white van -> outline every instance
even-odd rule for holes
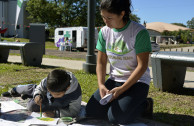
[[[55,46],[60,47],[61,44],[65,43],[65,44],[70,46],[72,50],[74,48],[80,50],[80,51],[85,49],[83,48],[87,48],[87,42],[88,28],[86,27],[68,27],[64,28],[56,28],[55,31]],[[96,28],[95,29],[95,45],[96,45],[98,37],[98,32]]]

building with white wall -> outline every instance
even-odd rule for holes
[[[21,9],[20,12],[17,25],[17,29],[15,30],[16,11],[17,0],[0,0],[0,26],[2,29],[7,28],[9,28],[8,29],[3,36],[8,37],[12,37],[16,35],[16,37],[21,38],[29,38],[29,20],[27,20],[27,16],[28,14],[26,10],[25,9],[26,5],[26,1],[24,1]]]

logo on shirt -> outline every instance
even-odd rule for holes
[[[129,50],[126,45],[126,44],[120,36],[119,38],[117,38],[115,42],[111,43],[112,42],[108,42],[107,50],[115,54],[122,55],[126,54],[132,51],[132,49]]]

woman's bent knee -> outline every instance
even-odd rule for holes
[[[134,119],[133,115],[130,115],[130,113],[123,114],[125,113],[121,114],[117,113],[112,113],[112,112],[110,109],[108,112],[108,119],[111,123],[116,124],[128,124],[133,122],[134,120]]]

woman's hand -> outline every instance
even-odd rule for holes
[[[99,86],[99,90],[101,98],[102,98],[107,94],[109,90],[105,87],[106,86],[102,84],[102,85]]]
[[[54,118],[55,116],[55,112],[53,111],[46,111],[48,112],[44,112],[43,114],[45,117],[49,117]]]
[[[110,102],[114,100],[115,99],[116,99],[123,93],[121,85],[120,87],[116,87],[109,91],[108,93],[112,93],[113,95],[112,100],[111,98]]]
[[[34,99],[35,103],[40,106],[40,105],[42,102],[42,97],[40,95],[36,95]]]

